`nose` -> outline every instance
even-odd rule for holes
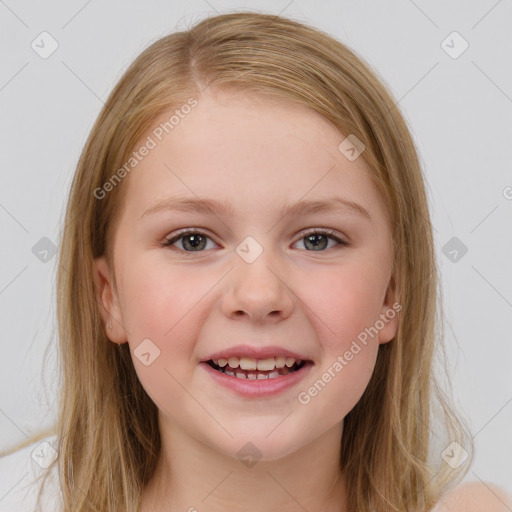
[[[286,277],[279,272],[276,265],[272,265],[272,259],[266,256],[266,250],[255,262],[248,263],[237,256],[235,267],[230,273],[229,288],[223,296],[222,308],[225,315],[233,319],[248,317],[252,321],[257,323],[274,322],[279,322],[289,317],[293,309],[294,302],[290,284],[286,281]]]

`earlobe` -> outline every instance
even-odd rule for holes
[[[96,290],[96,298],[99,310],[104,323],[107,337],[113,342],[121,344],[126,342],[126,332],[123,326],[122,317],[116,292],[113,285],[111,271],[104,256],[94,259],[93,271]]]

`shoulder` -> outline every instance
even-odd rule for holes
[[[0,511],[5,512],[33,512],[36,508],[37,497],[46,471],[57,455],[57,436],[49,436],[4,456],[0,456]],[[60,495],[57,467],[54,466],[44,487],[41,502],[41,512],[55,512],[59,509]]]
[[[446,493],[432,512],[509,512],[512,508],[512,495],[496,485],[486,482],[470,482],[461,485]]]

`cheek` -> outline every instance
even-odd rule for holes
[[[204,305],[207,301],[207,297],[201,300],[212,286],[207,278],[156,266],[144,266],[143,272],[132,266],[130,276],[124,281],[123,313],[126,319],[128,330],[128,339],[133,362],[137,375],[143,387],[159,409],[173,415],[169,408],[169,403],[178,404],[185,412],[187,401],[187,394],[183,392],[183,386],[190,378],[190,366],[196,363],[194,348],[200,333]],[[139,357],[145,353],[149,353],[150,364],[145,364],[149,358]]]
[[[383,288],[382,275],[363,258],[355,258],[343,266],[326,265],[321,269],[317,264],[312,271],[295,275],[291,280],[297,284],[293,288],[299,299],[295,315],[305,315],[313,328],[319,345],[320,367],[315,373],[315,381],[306,382],[300,391],[309,397],[312,409],[325,407],[325,403],[331,404],[328,421],[336,422],[351,410],[364,391],[372,374],[378,349],[377,337],[372,338],[364,331],[374,324],[380,312]],[[220,276],[210,270],[176,268],[166,262],[134,259],[124,261],[122,289],[122,308],[132,354],[143,340],[149,339],[158,347],[159,356],[147,367],[134,357],[134,365],[141,383],[160,409],[166,410],[166,401],[172,396],[177,400],[183,395],[178,382],[186,382],[194,354],[194,348],[201,334],[201,328],[208,320],[208,313],[218,292],[215,286]],[[208,300],[209,291],[213,292]]]
[[[378,337],[375,331],[371,330],[379,316],[381,305],[378,299],[380,295],[380,284],[374,275],[368,272],[368,268],[361,269],[351,267],[337,273],[335,278],[330,274],[329,282],[318,275],[316,281],[319,285],[307,300],[315,314],[310,314],[310,322],[314,324],[322,352],[319,366],[313,378],[304,383],[297,398],[298,403],[309,413],[305,416],[311,430],[317,428],[314,419],[322,415],[325,423],[334,425],[347,415],[359,401],[367,386],[373,373],[379,348]]]
[[[122,286],[121,306],[134,366],[141,382],[154,401],[158,403],[159,398],[165,399],[161,392],[174,394],[179,392],[180,388],[176,381],[181,382],[185,380],[194,356],[194,349],[203,322],[204,306],[208,302],[207,294],[212,285],[213,278],[193,272],[185,272],[169,265],[163,265],[154,261],[138,261],[134,259],[125,262]],[[138,357],[149,352],[149,356]]]
[[[212,278],[200,273],[180,270],[178,267],[156,261],[142,260],[127,262],[126,267],[127,271],[123,283],[122,305],[123,313],[129,333],[128,340],[135,342],[141,337],[153,337],[161,342],[165,343],[176,335],[182,325],[186,325],[190,328],[189,316],[197,310],[201,299],[211,287]]]
[[[357,342],[347,351],[340,351],[324,361],[322,368],[315,373],[315,377],[301,387],[297,396],[298,407],[302,418],[301,424],[304,429],[315,432],[337,424],[356,406],[368,385],[373,371],[378,350],[378,345],[369,345],[365,347]],[[351,354],[349,359],[347,354]]]
[[[311,404],[312,408],[322,408],[323,404],[330,403],[329,414],[331,422],[339,421],[356,405],[367,386],[373,372],[379,347],[377,332],[374,327],[382,308],[381,298],[385,288],[381,271],[372,270],[371,264],[361,261],[341,267],[335,273],[331,268],[315,274],[315,286],[303,287],[301,299],[309,307],[304,309],[317,333],[322,352],[320,366],[314,380],[307,382],[301,390],[303,394],[298,397],[298,402],[303,405]]]
[[[316,272],[314,279],[315,286],[303,286],[301,298],[310,309],[310,320],[322,334],[325,351],[345,351],[350,345],[351,341],[359,337],[364,338],[364,333],[378,320],[382,307],[382,299],[385,288],[383,282],[381,273],[374,271],[367,265],[360,263],[343,266],[335,271],[331,268],[321,272]],[[377,336],[368,336],[368,341],[377,343]]]

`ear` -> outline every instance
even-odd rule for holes
[[[380,320],[384,325],[382,329],[379,329],[378,339],[380,345],[390,341],[395,337],[398,330],[399,320],[399,312],[403,306],[396,301],[398,295],[396,288],[394,275],[392,275],[389,281],[380,315]]]
[[[113,282],[111,271],[104,256],[94,260],[93,270],[96,288],[97,300],[104,323],[107,337],[114,343],[122,344],[127,342],[127,335],[124,327],[122,314],[117,295]]]

